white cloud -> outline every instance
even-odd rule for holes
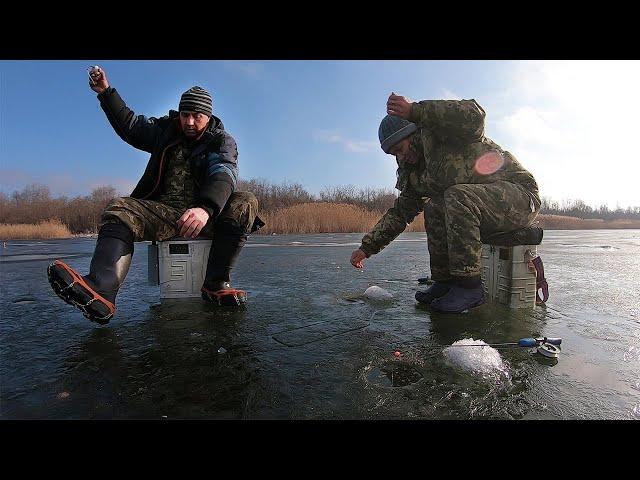
[[[369,152],[378,147],[378,142],[372,141],[360,141],[348,140],[344,142],[348,151],[359,153],[364,153]]]
[[[461,97],[450,90],[446,88],[442,90],[442,93],[441,98],[444,100],[462,100],[462,97]]]
[[[110,186],[114,187],[119,195],[130,195],[136,184],[129,179],[118,177],[102,176],[97,178],[85,179],[69,173],[63,173],[51,175],[46,173],[38,174],[29,173],[16,169],[0,169],[0,190],[8,194],[14,191],[21,191],[26,186],[30,184],[38,184],[48,186],[53,197],[62,196],[87,195],[95,188],[106,186]]]
[[[330,130],[317,130],[313,132],[313,136],[315,140],[330,143],[338,143],[342,141],[342,137],[336,131]]]
[[[13,169],[8,169],[2,168],[0,171],[0,187],[5,188],[13,188],[14,185],[21,184],[27,184],[33,181],[31,176],[25,172],[19,170]]]
[[[254,78],[258,77],[264,72],[265,66],[263,63],[258,62],[236,61],[225,61],[223,64],[224,68],[230,71],[239,73],[249,77]]]
[[[560,129],[557,128],[558,117],[558,113],[553,111],[539,109],[529,106],[525,106],[519,108],[513,112],[506,115],[497,122],[498,127],[511,136],[518,139],[518,143],[532,143],[541,146],[554,146],[562,149],[567,144],[567,138]]]
[[[640,110],[640,62],[636,61],[534,61],[516,63],[507,78],[505,88],[486,103],[488,118],[488,136],[492,136],[508,150],[512,151],[537,178],[542,194],[557,199],[568,198],[581,199],[594,206],[605,202],[611,207],[640,205],[640,196],[637,192],[637,179],[640,174],[640,154],[636,144],[636,138],[640,132],[638,117]],[[492,112],[499,114],[491,120]]]
[[[327,143],[336,143],[341,145],[347,151],[355,153],[365,153],[373,151],[379,147],[378,142],[374,141],[358,140],[345,138],[338,132],[334,130],[317,130],[313,132],[313,136],[316,141],[321,141]]]

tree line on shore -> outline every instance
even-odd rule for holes
[[[239,180],[238,190],[254,192],[258,200],[262,217],[269,221],[264,233],[297,233],[326,231],[333,226],[336,231],[362,231],[372,227],[379,216],[392,206],[397,197],[396,190],[381,188],[359,188],[353,185],[325,187],[318,195],[311,194],[299,183],[274,184],[262,179]],[[93,189],[89,195],[71,197],[63,196],[53,197],[47,185],[31,184],[22,190],[7,194],[0,192],[0,224],[39,224],[50,221],[63,225],[71,234],[93,233],[97,231],[101,213],[110,200],[118,196],[115,187],[104,186]],[[541,214],[587,219],[601,219],[606,221],[623,220],[640,221],[640,207],[617,208],[611,211],[606,204],[593,208],[581,200],[567,200],[560,202],[542,198]],[[407,231],[424,231],[420,215]]]

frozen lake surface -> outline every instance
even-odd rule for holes
[[[363,272],[349,264],[350,253],[359,245],[361,234],[253,236],[241,256],[232,284],[248,291],[248,305],[241,311],[218,310],[198,300],[159,304],[159,288],[147,285],[147,244],[137,243],[131,271],[118,297],[118,313],[106,327],[95,325],[53,294],[46,279],[46,266],[58,257],[86,274],[96,240],[7,241],[0,257],[0,419],[185,418],[278,419],[640,419],[640,230],[593,231],[547,231],[539,249],[551,291],[548,303],[531,311],[513,311],[500,305],[486,304],[463,315],[440,315],[415,305],[416,280],[429,274],[426,234],[406,233],[379,254],[367,260]],[[501,348],[490,358],[500,375],[464,368],[465,360],[448,358],[443,348],[466,338],[496,344],[533,336],[563,337],[559,359],[548,359],[523,348]],[[393,295],[384,302],[371,302],[362,293],[374,285]]]

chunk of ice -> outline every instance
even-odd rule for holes
[[[472,337],[454,342],[451,346],[444,349],[443,353],[446,359],[452,364],[462,369],[485,375],[494,375],[497,373],[508,375],[508,369],[504,363],[498,351],[481,340],[474,340]],[[480,345],[478,346],[456,346],[458,345]]]
[[[371,286],[366,289],[363,296],[371,300],[382,301],[387,301],[393,299],[393,295],[386,290],[380,287],[376,286]]]

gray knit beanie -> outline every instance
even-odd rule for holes
[[[210,94],[204,89],[198,86],[193,86],[182,94],[179,104],[179,111],[191,111],[201,113],[211,117],[212,111],[212,99]]]
[[[379,138],[382,148],[385,153],[389,153],[389,149],[394,145],[416,131],[417,127],[415,124],[397,116],[387,115],[382,120],[379,129]]]

